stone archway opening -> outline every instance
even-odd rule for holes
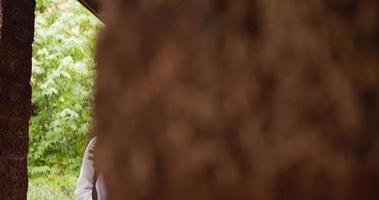
[[[378,3],[374,1],[323,1],[239,0],[177,1],[118,0],[111,2],[112,6],[107,13],[114,17],[99,45],[100,62],[96,103],[99,152],[98,160],[104,173],[111,199],[268,199],[378,199],[379,166],[377,157],[379,150],[379,94]],[[0,59],[0,196],[9,199],[25,199],[27,187],[26,166],[27,134],[30,105],[31,44],[33,37],[33,2],[18,0],[0,0],[1,16]]]
[[[74,198],[75,185],[80,169],[81,161],[84,149],[91,133],[93,117],[92,110],[92,93],[95,71],[95,64],[93,59],[97,30],[101,26],[99,21],[79,3],[75,0],[62,1],[58,0],[38,0],[36,6],[35,30],[33,48],[32,76],[31,80],[32,90],[32,111],[29,126],[29,139],[28,172],[29,180],[28,199],[69,199]]]
[[[33,0],[28,1],[18,0],[1,0],[0,3],[0,199],[26,199],[28,187],[28,175],[27,171],[29,119],[30,119],[32,108],[31,102],[32,94],[30,82],[32,73],[32,47],[35,24],[35,10],[36,2]],[[90,8],[95,4],[90,4],[85,7]],[[90,1],[80,1],[84,3]]]

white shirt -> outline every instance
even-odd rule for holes
[[[78,179],[76,190],[76,196],[78,200],[92,200],[92,190],[94,182],[95,174],[94,163],[93,159],[94,155],[93,156],[94,149],[96,142],[96,137],[94,137],[88,144],[84,154],[82,165],[79,178]],[[98,196],[98,200],[106,200],[106,194],[105,187],[102,176],[99,173],[96,183],[96,188]]]

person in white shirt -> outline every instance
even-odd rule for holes
[[[106,194],[105,187],[102,176],[95,171],[94,160],[94,150],[96,142],[96,137],[94,137],[89,143],[85,151],[84,155],[81,169],[77,184],[76,191],[76,196],[78,200],[106,200]]]

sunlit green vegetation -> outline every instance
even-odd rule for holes
[[[28,199],[74,199],[74,191],[77,178],[79,173],[83,152],[91,132],[92,122],[92,91],[94,79],[94,63],[93,58],[96,33],[101,24],[98,20],[75,0],[37,0],[36,8],[35,33],[33,48],[33,63],[31,84],[33,89],[32,98],[32,112],[29,135],[30,139],[28,159],[29,187]]]

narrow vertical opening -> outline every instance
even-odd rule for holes
[[[57,199],[63,200],[68,199],[75,199],[75,187],[81,164],[83,152],[91,134],[92,122],[92,112],[94,73],[94,49],[96,33],[102,23],[96,17],[78,2],[74,0],[37,0],[36,5],[35,33],[33,47],[33,62],[31,83],[32,87],[32,114],[30,120],[28,166],[29,185],[28,192],[28,199],[32,200]]]

